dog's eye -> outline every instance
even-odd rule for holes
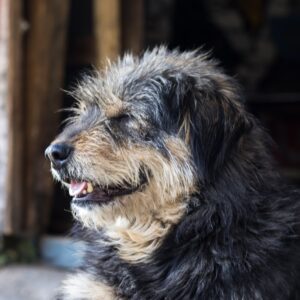
[[[119,123],[123,123],[121,124],[128,122],[126,121],[130,120],[130,115],[126,113],[119,115],[111,119],[114,121]]]

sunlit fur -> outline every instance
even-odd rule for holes
[[[92,276],[86,273],[81,272],[70,276],[62,283],[61,290],[62,296],[58,296],[59,299],[68,300],[81,300],[85,299],[92,300],[115,300],[116,296],[114,293],[113,288],[105,284],[95,280],[94,276]]]
[[[52,169],[53,176],[68,187],[67,179],[92,182],[94,186],[105,188],[112,186],[124,187],[131,186],[139,188],[129,195],[116,197],[108,203],[80,205],[73,201],[71,205],[74,217],[78,221],[74,228],[75,234],[86,242],[86,250],[84,263],[79,274],[72,275],[66,282],[62,291],[62,299],[106,299],[162,300],[193,299],[293,300],[300,299],[298,286],[300,257],[299,228],[299,192],[285,184],[277,171],[270,154],[270,139],[256,119],[246,111],[236,82],[222,71],[214,60],[198,51],[181,52],[160,47],[147,51],[139,58],[128,54],[114,63],[110,63],[105,70],[86,75],[71,93],[78,103],[72,110],[73,114],[66,127],[53,143],[67,143],[73,145],[74,150],[65,167],[59,170]],[[141,173],[146,180],[141,181]]]

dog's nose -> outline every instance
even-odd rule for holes
[[[45,151],[45,154],[49,159],[52,163],[55,168],[61,168],[67,161],[71,154],[73,150],[73,147],[65,143],[58,143],[50,145]]]

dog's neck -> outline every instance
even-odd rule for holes
[[[183,208],[169,206],[162,209],[162,213],[169,217],[165,219],[162,214],[156,216],[154,213],[143,218],[138,218],[131,222],[125,218],[118,218],[115,223],[105,229],[105,234],[110,238],[111,244],[115,246],[118,250],[120,257],[125,260],[131,262],[143,262],[147,261],[151,258],[151,254],[160,246],[163,239],[167,234],[172,226],[178,222],[184,211]]]
[[[122,199],[126,204],[126,212],[119,211],[120,215],[115,217],[107,224],[103,227],[105,234],[109,237],[110,243],[117,248],[121,258],[132,263],[145,262],[151,259],[151,255],[161,244],[163,240],[174,224],[177,224],[186,210],[186,203],[183,198],[167,202],[162,203],[154,200],[162,196],[158,191],[150,187],[146,192],[142,192],[137,195],[128,196]]]
[[[97,231],[101,230],[109,238],[104,242],[114,246],[118,250],[119,256],[123,259],[132,263],[137,262],[145,262],[151,259],[151,255],[160,245],[173,226],[178,223],[182,217],[188,210],[188,203],[187,198],[178,192],[176,197],[159,188],[155,182],[149,182],[146,188],[115,200],[109,205],[94,207],[93,210],[83,209],[77,209],[74,206],[73,213],[75,218],[86,228]]]

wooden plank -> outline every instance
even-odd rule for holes
[[[36,232],[42,230],[47,224],[49,217],[49,213],[53,196],[53,182],[49,170],[49,165],[44,156],[44,150],[51,140],[57,133],[59,122],[57,111],[61,106],[62,93],[61,89],[63,85],[66,41],[66,37],[69,11],[69,0],[28,0],[28,14],[30,25],[30,29],[28,33],[25,62],[25,74],[26,126],[25,158],[26,164],[26,185],[25,189],[26,199],[26,214],[24,226],[28,232]]]
[[[23,83],[22,62],[22,41],[23,37],[22,22],[22,0],[17,0],[15,1],[9,1],[9,26],[10,30],[9,41],[9,92],[7,105],[8,111],[9,128],[8,143],[8,152],[7,193],[7,203],[5,229],[5,234],[19,233],[22,226],[23,217],[24,179],[23,167],[24,147],[24,102],[22,96]]]
[[[1,189],[0,198],[0,232],[3,232],[5,230],[6,218],[7,196],[7,192],[6,185],[7,187],[8,149],[8,112],[7,108],[8,86],[8,59],[9,17],[9,0],[0,0],[0,191]]]
[[[94,23],[96,54],[96,66],[101,67],[105,64],[107,58],[111,59],[115,59],[120,53],[121,49],[121,17],[120,13],[121,5],[120,0],[94,0]]]
[[[123,51],[129,51],[137,55],[140,54],[143,49],[144,45],[144,0],[123,0],[122,3],[122,47]]]

